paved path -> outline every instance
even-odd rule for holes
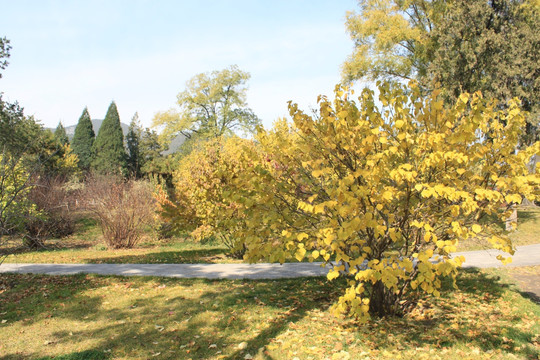
[[[540,244],[533,244],[535,245],[518,246],[515,253],[512,257],[512,262],[507,265],[503,265],[500,261],[496,259],[497,255],[508,256],[508,254],[497,250],[482,250],[466,252],[453,253],[454,256],[463,255],[466,260],[462,267],[476,267],[480,268],[501,267],[507,266],[508,267],[540,265]]]
[[[311,276],[325,276],[328,268],[321,267],[321,263],[302,263],[270,264],[265,263],[259,264],[21,264],[3,263],[0,267],[0,273],[14,272],[19,273],[39,273],[53,275],[66,275],[80,273],[91,273],[104,275],[143,276],[161,276],[182,278],[237,279],[266,279],[289,278]],[[482,250],[469,252],[458,253],[454,255],[463,255],[467,258],[464,267],[499,267],[504,266],[495,257],[499,254],[504,254],[495,250]],[[540,244],[517,247],[517,251],[513,257],[513,262],[506,266],[525,266],[540,265]]]

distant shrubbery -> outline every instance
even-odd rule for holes
[[[61,178],[51,178],[43,177],[36,180],[29,191],[28,198],[35,206],[36,211],[34,215],[28,217],[25,227],[24,244],[29,247],[33,248],[42,247],[44,239],[49,238],[59,238],[67,236],[73,233],[75,229],[75,191],[69,190],[65,181]]]
[[[155,202],[151,186],[148,182],[131,180],[127,181],[117,177],[109,176],[99,176],[88,179],[83,192],[83,200],[85,208],[89,210],[98,221],[101,227],[105,242],[109,248],[117,249],[122,248],[130,248],[136,245],[140,240],[146,227],[154,224]]]

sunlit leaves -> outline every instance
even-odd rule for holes
[[[487,240],[497,248],[512,253],[512,246],[501,229],[484,224],[488,216],[505,220],[509,215],[506,210],[525,197],[531,200],[538,198],[539,174],[530,174],[526,164],[531,155],[540,150],[537,144],[516,154],[515,147],[524,120],[516,104],[503,112],[477,94],[463,96],[458,104],[450,109],[443,108],[438,91],[426,99],[414,84],[407,88],[380,83],[379,101],[387,106],[377,108],[374,91],[365,89],[355,103],[345,89],[337,87],[335,101],[319,97],[319,116],[313,117],[301,112],[295,104],[289,104],[293,124],[280,119],[270,131],[261,129],[256,138],[257,147],[243,147],[240,155],[235,154],[240,169],[225,183],[224,200],[236,203],[237,216],[228,208],[212,208],[229,214],[228,226],[235,229],[234,236],[245,241],[247,258],[252,261],[324,260],[333,264],[327,279],[348,278],[351,286],[336,305],[334,310],[353,314],[361,320],[367,320],[371,314],[401,313],[406,305],[421,293],[439,296],[442,277],[454,277],[463,259],[450,257],[460,240],[473,237]]]
[[[158,196],[162,217],[172,228],[190,231],[193,238],[198,241],[214,236],[223,242],[235,254],[239,256],[243,253],[243,239],[234,236],[244,217],[235,199],[234,186],[232,179],[250,163],[243,163],[243,147],[253,148],[254,144],[250,141],[234,137],[227,138],[223,137],[204,142],[181,160],[174,175],[174,194],[170,197],[163,192]]]
[[[249,73],[242,71],[236,66],[231,66],[220,71],[214,71],[210,73],[202,73],[195,76],[186,83],[186,89],[177,95],[179,110],[173,109],[158,113],[154,116],[153,125],[163,127],[162,137],[169,140],[179,134],[189,138],[196,137],[204,139],[225,135],[229,135],[238,130],[248,133],[254,132],[260,121],[248,106],[246,100],[247,88],[246,84],[250,77]]]

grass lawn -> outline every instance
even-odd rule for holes
[[[99,228],[93,221],[87,219],[80,222],[78,231],[74,235],[63,239],[47,241],[48,248],[40,251],[30,251],[16,247],[22,242],[15,238],[0,247],[0,256],[4,253],[14,253],[6,258],[5,262],[34,263],[177,263],[237,263],[242,261],[226,256],[227,250],[223,245],[215,243],[200,244],[181,238],[174,238],[166,240],[156,240],[148,235],[135,249],[107,250],[102,240]],[[518,230],[510,234],[515,246],[540,243],[540,208],[529,207],[518,210]],[[479,243],[473,239],[460,242],[458,250],[463,251],[483,249],[488,248],[486,243]],[[494,226],[503,226],[501,223]]]
[[[220,244],[210,242],[204,244],[191,242],[183,238],[175,238],[160,240],[153,238],[153,234],[146,234],[136,248],[130,249],[110,250],[105,246],[100,229],[95,221],[88,219],[81,219],[78,224],[76,233],[63,239],[55,239],[46,241],[46,249],[30,251],[20,246],[21,240],[15,236],[0,244],[0,255],[10,253],[4,262],[35,263],[146,263],[150,264],[161,263],[236,263],[242,261],[226,256],[227,248]]]
[[[518,228],[509,234],[510,237],[514,246],[520,246],[540,243],[540,207],[522,207],[518,209]],[[465,251],[478,250],[490,248],[489,243],[472,239],[459,242],[458,251]],[[491,226],[498,226],[502,229],[504,229],[504,223],[496,223]]]
[[[144,244],[132,249],[110,250],[100,243],[90,244],[74,247],[74,242],[66,244],[70,239],[50,242],[48,249],[36,251],[28,251],[22,250],[8,256],[4,262],[9,263],[115,263],[151,264],[166,263],[176,264],[185,263],[238,263],[243,261],[226,256],[227,247],[216,244],[205,244],[193,243],[180,239],[175,239],[168,242],[163,242],[156,244]]]
[[[362,326],[353,321],[334,317],[328,308],[340,292],[341,282],[328,283],[323,277],[273,281],[214,281],[137,277],[104,277],[89,275],[66,276],[20,275],[0,275],[0,359],[188,359],[492,359],[537,359],[540,355],[540,307],[509,284],[507,273],[499,270],[477,271],[462,271],[458,283],[460,290],[420,304],[415,311],[402,318],[380,319]]]

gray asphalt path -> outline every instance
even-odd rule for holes
[[[267,279],[290,278],[312,276],[322,276],[327,273],[327,269],[321,267],[321,263],[296,263],[274,264],[263,263],[259,264],[4,264],[0,265],[0,272],[35,273],[54,275],[64,275],[80,273],[89,273],[105,275],[142,276],[161,276],[181,278],[235,279]]]
[[[482,250],[466,252],[454,253],[451,255],[455,256],[464,255],[466,260],[462,267],[492,268],[493,267],[508,267],[529,266],[540,265],[540,244],[533,244],[535,245],[518,246],[515,253],[512,257],[512,262],[506,265],[502,264],[496,257],[501,254],[504,257],[508,257],[508,254],[500,251],[491,249],[489,250]]]
[[[256,264],[21,264],[3,263],[0,267],[0,273],[34,273],[54,275],[67,275],[81,273],[89,273],[105,275],[140,276],[159,276],[181,278],[234,279],[269,279],[317,276],[325,276],[330,266],[322,267],[322,263],[302,263],[270,264],[266,263]],[[482,250],[459,253],[453,255],[465,255],[466,261],[463,267],[475,267],[484,268],[505,266],[495,258],[499,254],[505,254],[495,250]],[[506,265],[507,267],[540,265],[540,244],[517,247],[512,263]]]

